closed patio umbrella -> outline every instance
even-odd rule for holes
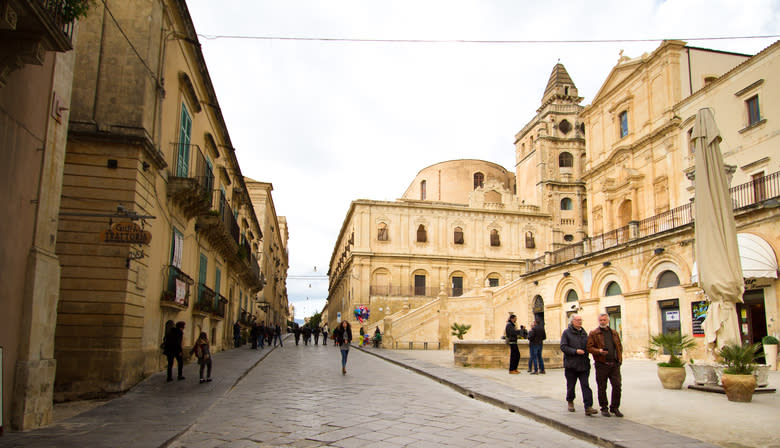
[[[744,286],[733,209],[728,187],[728,182],[720,149],[721,137],[711,109],[705,108],[697,112],[692,134],[695,153],[695,252],[698,268],[699,285],[703,290],[710,303],[703,326],[708,349],[720,348],[729,343],[740,343],[740,335],[735,303],[741,303]]]

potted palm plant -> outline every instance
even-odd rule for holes
[[[649,340],[648,353],[652,358],[662,353],[669,353],[669,358],[667,362],[662,362],[658,363],[658,376],[664,388],[669,389],[681,389],[686,377],[684,361],[680,357],[684,350],[690,349],[695,347],[696,343],[695,339],[687,335],[683,335],[679,332],[654,334]]]
[[[777,366],[778,340],[776,337],[769,335],[762,338],[762,343],[764,351],[766,363],[771,370],[776,370]]]
[[[755,368],[755,359],[756,353],[761,347],[761,343],[756,343],[752,344],[748,343],[742,344],[733,343],[724,346],[718,353],[723,360],[726,367],[721,378],[722,384],[729,401],[744,402],[750,402],[757,383],[753,372]]]

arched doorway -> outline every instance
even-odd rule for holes
[[[534,297],[532,305],[532,311],[534,316],[534,320],[539,321],[542,326],[544,326],[544,302],[541,296],[539,295]]]

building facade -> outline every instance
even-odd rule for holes
[[[418,302],[408,301],[408,308],[374,316],[378,303],[372,302],[372,324],[383,326],[388,340],[402,347],[415,340],[450,344],[447,328],[455,322],[473,325],[465,339],[499,339],[509,312],[517,314],[520,322],[543,321],[549,335],[561,334],[573,312],[582,314],[588,329],[596,326],[599,313],[608,313],[612,326],[622,333],[627,356],[644,357],[649,335],[677,330],[696,337],[703,336],[701,325],[707,306],[696,281],[694,216],[692,212],[694,165],[688,135],[697,109],[711,107],[722,132],[724,161],[732,171],[731,188],[746,287],[745,303],[737,308],[744,340],[757,341],[765,334],[778,335],[777,253],[780,249],[778,198],[780,194],[777,128],[772,122],[780,44],[776,43],[754,57],[687,46],[683,41],[665,41],[653,52],[634,59],[622,56],[589,106],[581,107],[575,86],[562,64],[555,66],[536,116],[515,136],[517,192],[509,201],[538,211],[535,252],[509,257],[506,270],[515,269],[516,277],[495,287],[477,287],[459,296],[441,287],[438,295]],[[332,262],[331,293],[328,304],[329,314],[375,298],[370,292],[380,281],[372,277],[368,290],[345,287],[374,272],[375,250],[369,260],[360,258],[356,238],[380,223],[371,215],[356,221],[352,207],[344,224]],[[431,255],[443,266],[452,262],[453,255],[440,249]],[[492,212],[470,204],[474,219]],[[413,248],[401,247],[395,257],[409,256]],[[401,226],[401,234],[414,235],[414,226]],[[394,204],[414,215],[411,205]],[[703,356],[703,343],[693,354]],[[484,263],[490,261],[478,252]]]
[[[0,168],[2,172],[1,205],[5,218],[0,225],[0,265],[3,269],[5,293],[0,305],[3,323],[0,327],[0,351],[3,395],[0,428],[25,430],[48,424],[51,420],[54,376],[59,367],[54,355],[54,340],[60,277],[60,261],[56,253],[58,217],[68,125],[74,59],[73,44],[76,39],[76,24],[56,4],[29,0],[2,3],[0,9]]]

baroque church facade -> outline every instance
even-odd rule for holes
[[[489,162],[473,160],[445,161],[422,170],[398,202],[356,201],[350,206],[331,258],[329,295],[326,310],[330,327],[340,318],[353,320],[351,309],[361,304],[371,309],[370,328],[377,326],[385,332],[384,344],[402,349],[419,341],[445,348],[451,345],[450,325],[457,322],[472,325],[464,339],[495,340],[501,336],[508,313],[517,313],[520,323],[542,320],[553,340],[567,325],[571,313],[582,313],[587,328],[595,327],[599,313],[608,313],[612,326],[621,332],[628,356],[644,357],[649,335],[676,330],[699,338],[706,305],[695,275],[693,198],[695,169],[689,135],[696,110],[712,107],[722,133],[724,159],[732,175],[731,188],[746,287],[744,302],[737,309],[743,340],[755,341],[767,334],[778,335],[777,253],[780,249],[777,200],[780,195],[780,166],[775,103],[780,44],[776,43],[754,56],[691,47],[680,41],[664,41],[654,52],[635,58],[621,57],[590,104],[583,107],[573,80],[562,64],[555,64],[535,116],[515,136],[516,172],[511,174]],[[695,353],[703,355],[703,341]]]

